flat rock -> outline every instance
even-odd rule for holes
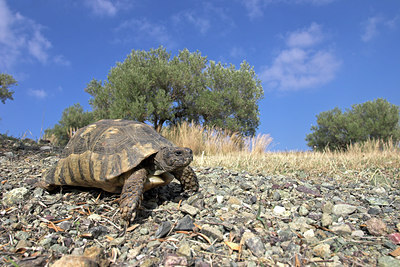
[[[357,207],[352,205],[344,204],[335,204],[332,209],[332,213],[338,216],[343,216],[351,214],[356,211]]]
[[[18,188],[17,188],[10,190],[12,191],[6,192],[3,196],[3,204],[7,206],[22,202],[28,196],[29,192],[30,191],[26,188],[22,187]]]

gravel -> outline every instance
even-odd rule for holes
[[[0,266],[65,266],[69,262],[86,266],[291,266],[400,266],[400,189],[398,177],[389,184],[373,185],[365,181],[351,181],[340,183],[326,176],[315,180],[305,180],[280,175],[252,174],[227,170],[219,167],[195,168],[200,182],[200,191],[191,197],[181,193],[179,183],[175,181],[164,187],[145,193],[142,205],[133,224],[126,227],[119,216],[118,195],[91,188],[64,187],[50,193],[34,186],[40,175],[57,161],[59,152],[48,145],[42,146],[27,141],[0,139]]]

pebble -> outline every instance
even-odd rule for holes
[[[342,235],[351,234],[352,232],[352,230],[350,226],[346,224],[341,224],[339,225],[332,225],[329,229],[335,233],[335,234]]]
[[[258,257],[262,257],[265,253],[265,247],[260,237],[256,236],[246,239],[245,243],[246,245],[251,251],[254,255]]]
[[[165,221],[164,223],[163,221],[157,230],[155,234],[155,237],[158,238],[162,238],[166,236],[170,231],[172,227],[172,225],[169,221]]]
[[[191,250],[190,246],[188,242],[184,241],[185,242],[182,242],[178,248],[177,253],[182,256],[184,256],[188,258],[192,257],[191,256]]]
[[[335,204],[332,209],[332,213],[338,216],[345,216],[351,214],[356,211],[357,207],[355,206],[350,205],[346,204]]]
[[[321,219],[321,223],[323,227],[326,227],[332,224],[333,220],[332,216],[326,213],[323,213]]]
[[[195,215],[199,213],[199,209],[195,207],[188,204],[183,204],[182,206],[181,204],[180,210],[185,213],[189,214],[194,217]]]
[[[193,222],[193,220],[190,215],[187,215],[185,216],[177,222],[177,224],[174,229],[177,231],[192,231],[195,226]]]
[[[386,234],[387,232],[387,227],[385,223],[381,220],[376,218],[372,218],[365,222],[368,232],[372,235],[377,236],[381,236]]]
[[[285,207],[279,206],[275,206],[273,210],[274,214],[278,216],[284,216],[282,215],[286,214],[286,210]]]
[[[205,225],[202,226],[201,232],[205,234],[207,236],[211,237],[216,240],[221,241],[224,239],[223,236],[222,232],[215,226]]]
[[[303,233],[303,236],[307,239],[314,238],[315,236],[314,230],[312,229],[310,229],[308,230]]]
[[[331,253],[330,246],[327,244],[319,244],[313,248],[313,251],[314,255],[315,255],[324,259],[330,258],[329,257]]]

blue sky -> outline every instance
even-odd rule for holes
[[[310,132],[311,125],[316,124],[316,114],[338,107],[344,109],[352,105],[379,98],[385,98],[390,102],[400,106],[400,0],[231,0],[195,1],[185,0],[177,1],[77,0],[66,1],[58,0],[0,0],[0,72],[10,73],[18,81],[13,100],[0,105],[0,132],[19,137],[39,138],[44,129],[54,126],[61,117],[62,111],[77,102],[89,111],[88,96],[84,89],[91,79],[105,80],[108,72],[118,61],[123,61],[132,49],[148,50],[162,45],[174,55],[184,48],[194,51],[198,50],[210,60],[232,63],[237,66],[244,60],[253,66],[262,82],[265,93],[264,99],[260,101],[261,122],[257,133],[270,134],[274,140],[271,150],[308,150],[304,137]]]

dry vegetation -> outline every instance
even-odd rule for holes
[[[371,140],[362,144],[356,144],[349,146],[346,152],[340,151],[308,152],[265,152],[272,139],[267,135],[259,135],[253,138],[242,139],[239,134],[221,131],[215,128],[206,128],[192,124],[184,123],[178,127],[164,129],[162,134],[178,145],[192,148],[195,153],[194,165],[202,167],[219,166],[238,171],[246,171],[252,173],[260,173],[266,175],[286,175],[298,177],[302,179],[320,179],[331,178],[342,181],[357,180],[367,181],[374,184],[389,183],[394,179],[400,179],[400,151],[399,146],[377,140]]]

